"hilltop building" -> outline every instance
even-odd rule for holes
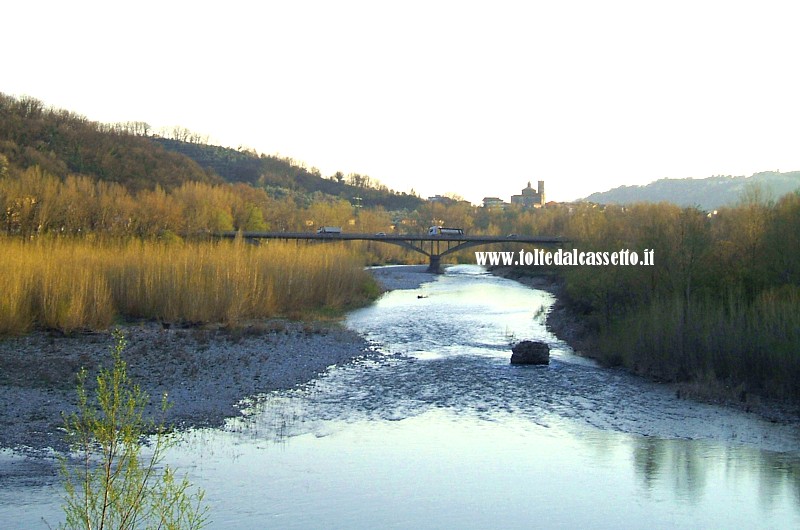
[[[435,195],[435,196],[428,197],[427,201],[434,203],[438,203],[446,205],[452,205],[457,203],[468,202],[461,198],[456,195],[452,196]]]
[[[483,207],[489,209],[505,209],[506,204],[502,199],[495,197],[485,197],[483,200]]]
[[[538,183],[538,190],[534,190],[529,180],[527,187],[521,190],[521,194],[517,195],[512,195],[511,200],[511,205],[515,204],[520,205],[525,208],[542,208],[545,204],[545,200],[544,181],[540,180]]]

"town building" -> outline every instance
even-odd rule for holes
[[[545,200],[544,181],[540,180],[538,183],[538,190],[533,189],[529,180],[527,187],[521,190],[521,194],[511,196],[511,205],[519,205],[525,208],[540,208],[544,206],[546,201]]]
[[[483,207],[489,209],[504,209],[508,204],[501,199],[496,197],[485,197],[483,200]]]

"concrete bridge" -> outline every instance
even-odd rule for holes
[[[379,233],[375,234],[360,233],[270,232],[238,232],[233,231],[220,233],[221,238],[234,238],[238,236],[250,240],[273,239],[289,240],[326,241],[375,241],[397,245],[410,250],[424,254],[429,258],[429,272],[440,273],[441,258],[457,251],[476,246],[500,243],[519,243],[532,244],[538,246],[557,246],[567,242],[566,238],[546,236],[526,236],[513,234],[505,237],[497,236],[437,235],[400,235]]]

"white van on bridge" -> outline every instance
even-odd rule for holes
[[[463,229],[459,228],[451,228],[436,226],[431,226],[428,231],[428,235],[453,236],[463,236],[464,234]]]

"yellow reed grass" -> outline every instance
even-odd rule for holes
[[[68,332],[80,329],[105,329],[116,316],[132,319],[155,319],[167,322],[236,324],[243,321],[281,316],[302,317],[321,310],[338,312],[364,302],[376,293],[373,280],[363,269],[360,255],[340,244],[271,243],[255,246],[242,242],[163,243],[148,241],[94,243],[84,240],[59,240],[28,242],[0,239],[0,253],[6,257],[0,265],[0,284],[3,294],[0,304],[0,334],[20,334],[36,327]]]
[[[28,260],[24,259],[17,253],[11,253],[5,252],[3,258],[0,262],[0,336],[4,335],[25,333],[30,330],[33,324],[32,297],[33,275],[34,271],[28,266]]]

